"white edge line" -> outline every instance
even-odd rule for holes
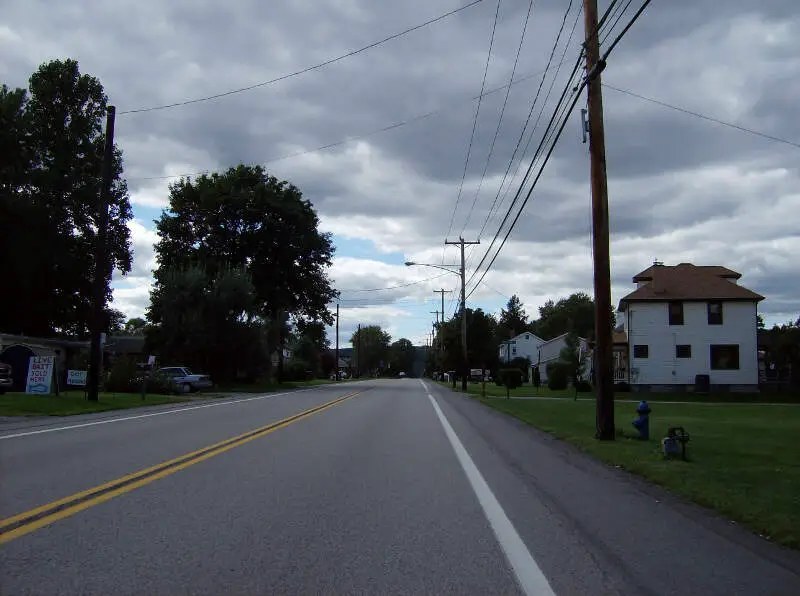
[[[4,440],[47,433],[88,427],[92,426],[146,418],[157,416],[181,413],[189,411],[214,407],[241,403],[286,395],[317,390],[321,387],[329,387],[329,385],[321,385],[323,386],[278,393],[264,394],[248,398],[241,398],[230,400],[195,406],[179,407],[169,410],[125,417],[108,419],[60,427],[50,428],[5,435],[0,435],[0,440]]]
[[[426,393],[439,419],[461,465],[505,555],[509,562],[524,593],[529,596],[555,595],[547,579],[526,546],[463,445],[432,395]],[[423,381],[423,386],[427,392],[427,387]]]

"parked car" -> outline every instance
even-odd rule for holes
[[[188,393],[204,389],[211,388],[213,384],[209,375],[196,374],[186,367],[178,366],[173,367],[163,367],[155,371],[155,374],[169,379],[177,392]]]
[[[0,362],[0,394],[3,394],[13,386],[12,371],[12,367],[8,364]]]

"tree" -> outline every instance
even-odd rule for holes
[[[389,361],[393,372],[397,373],[402,372],[409,374],[413,368],[415,357],[415,349],[411,341],[405,338],[401,338],[391,344]]]
[[[353,348],[353,359],[358,374],[368,374],[381,368],[381,361],[385,365],[388,359],[391,336],[378,325],[370,325],[362,327],[351,335],[351,341]]]
[[[499,320],[497,324],[498,328],[498,336],[501,341],[515,336],[523,332],[528,328],[528,318],[521,301],[517,295],[512,295],[508,301],[506,308],[501,310]]]
[[[321,373],[324,378],[327,378],[337,370],[337,364],[335,354],[330,351],[325,351],[320,354],[320,363]]]
[[[474,310],[467,308],[467,336],[468,362],[469,368],[476,368],[496,370],[499,359],[497,348],[497,323],[493,317],[479,309]],[[461,313],[459,312],[451,319],[440,325],[439,336],[444,346],[444,354],[443,369],[460,371],[462,367],[461,328]]]
[[[146,323],[145,319],[140,317],[135,317],[130,319],[125,323],[123,331],[125,335],[135,335],[133,336],[143,335],[145,331]]]
[[[109,335],[118,335],[123,333],[126,320],[126,317],[124,313],[116,309],[107,309],[106,314],[108,323],[107,324],[105,330]]]
[[[338,295],[327,276],[334,250],[330,234],[318,231],[319,219],[312,205],[295,186],[267,174],[262,167],[240,165],[221,174],[202,175],[195,180],[183,179],[170,186],[170,205],[157,222],[159,238],[156,248],[159,266],[155,273],[156,285],[160,282],[161,272],[171,268],[200,264],[212,275],[226,267],[243,269],[251,276],[257,308],[266,316],[272,318],[282,311],[301,317],[330,324],[334,321],[327,304]]]
[[[565,339],[565,347],[560,351],[559,360],[563,365],[568,381],[572,383],[575,389],[575,395],[577,399],[579,381],[582,380],[584,372],[584,363],[581,357],[580,346],[580,337],[574,332],[569,332]]]
[[[302,318],[295,321],[295,329],[298,336],[306,338],[312,343],[319,353],[321,353],[329,348],[330,344],[327,336],[325,323],[320,321],[312,321]]]
[[[537,394],[541,385],[541,375],[538,364],[533,370],[533,384],[536,389]]]
[[[92,284],[94,276],[98,193],[102,174],[104,137],[103,130],[107,101],[102,85],[96,78],[80,73],[77,61],[55,60],[41,65],[29,80],[29,95],[22,89],[0,88],[0,127],[3,146],[15,149],[0,152],[0,261],[5,276],[14,280],[14,293],[0,293],[0,327],[5,331],[35,335],[87,335],[92,315]],[[130,271],[132,260],[128,222],[132,216],[126,183],[122,178],[122,153],[115,147],[108,221],[106,298],[111,298],[110,277],[112,267],[125,274]]]
[[[228,381],[236,378],[240,371],[252,378],[263,364],[265,354],[264,343],[265,327],[254,315],[255,308],[253,286],[246,272],[234,269],[222,270],[212,277],[202,268],[195,266],[185,269],[179,269],[163,272],[161,283],[152,291],[148,317],[152,321],[158,321],[158,325],[147,326],[146,339],[148,350],[161,355],[161,360],[186,365],[211,374],[217,381]]]
[[[765,328],[765,322],[761,314],[757,314],[757,330],[764,330]]]
[[[584,292],[576,292],[566,298],[562,298],[555,302],[551,299],[539,308],[539,319],[532,322],[530,327],[531,332],[546,340],[552,339],[572,330],[579,336],[587,339],[594,338],[595,312],[593,299]],[[612,310],[612,328],[616,326],[616,318]]]
[[[159,265],[155,272],[154,299],[172,271],[201,266],[208,281],[226,269],[240,271],[248,276],[252,298],[252,321],[261,322],[268,356],[277,350],[279,356],[279,379],[282,366],[282,348],[288,340],[287,320],[291,314],[297,320],[330,323],[334,320],[326,305],[337,295],[327,275],[334,250],[330,234],[320,233],[318,217],[312,205],[295,186],[267,174],[262,167],[240,165],[225,172],[201,176],[194,180],[186,178],[170,186],[170,206],[156,222],[159,240],[155,247]],[[156,327],[161,324],[156,307],[147,316]]]

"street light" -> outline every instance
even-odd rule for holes
[[[458,275],[461,280],[461,294],[462,298],[461,311],[461,326],[463,367],[462,374],[462,390],[466,392],[467,388],[467,377],[469,373],[466,342],[466,321],[465,288],[465,270],[463,248],[462,244],[462,261],[461,265],[454,264],[440,265],[421,263],[410,261],[405,262],[405,266],[422,266],[435,268]],[[453,388],[455,388],[455,377],[453,380]],[[442,314],[442,320],[444,323],[444,311]],[[448,267],[456,268],[457,270],[448,269]]]

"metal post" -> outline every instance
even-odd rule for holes
[[[603,440],[615,439],[613,380],[612,364],[613,356],[612,336],[609,225],[606,166],[601,80],[601,72],[604,65],[600,59],[599,39],[595,32],[598,26],[597,0],[584,0],[586,64],[587,75],[589,131],[589,147],[591,162],[592,215],[593,219],[594,284],[596,359],[596,438]]]
[[[339,317],[339,305],[337,302],[336,313],[336,329],[335,352],[335,380],[339,382]]]
[[[90,357],[87,385],[87,398],[91,401],[98,401],[101,375],[100,370],[102,364],[101,341],[101,334],[105,325],[106,286],[108,274],[107,243],[108,211],[113,173],[115,106],[107,106],[107,113],[103,167],[102,172],[102,183],[99,194],[96,223],[97,227],[95,249],[95,267],[93,283],[93,319],[91,332]]]

